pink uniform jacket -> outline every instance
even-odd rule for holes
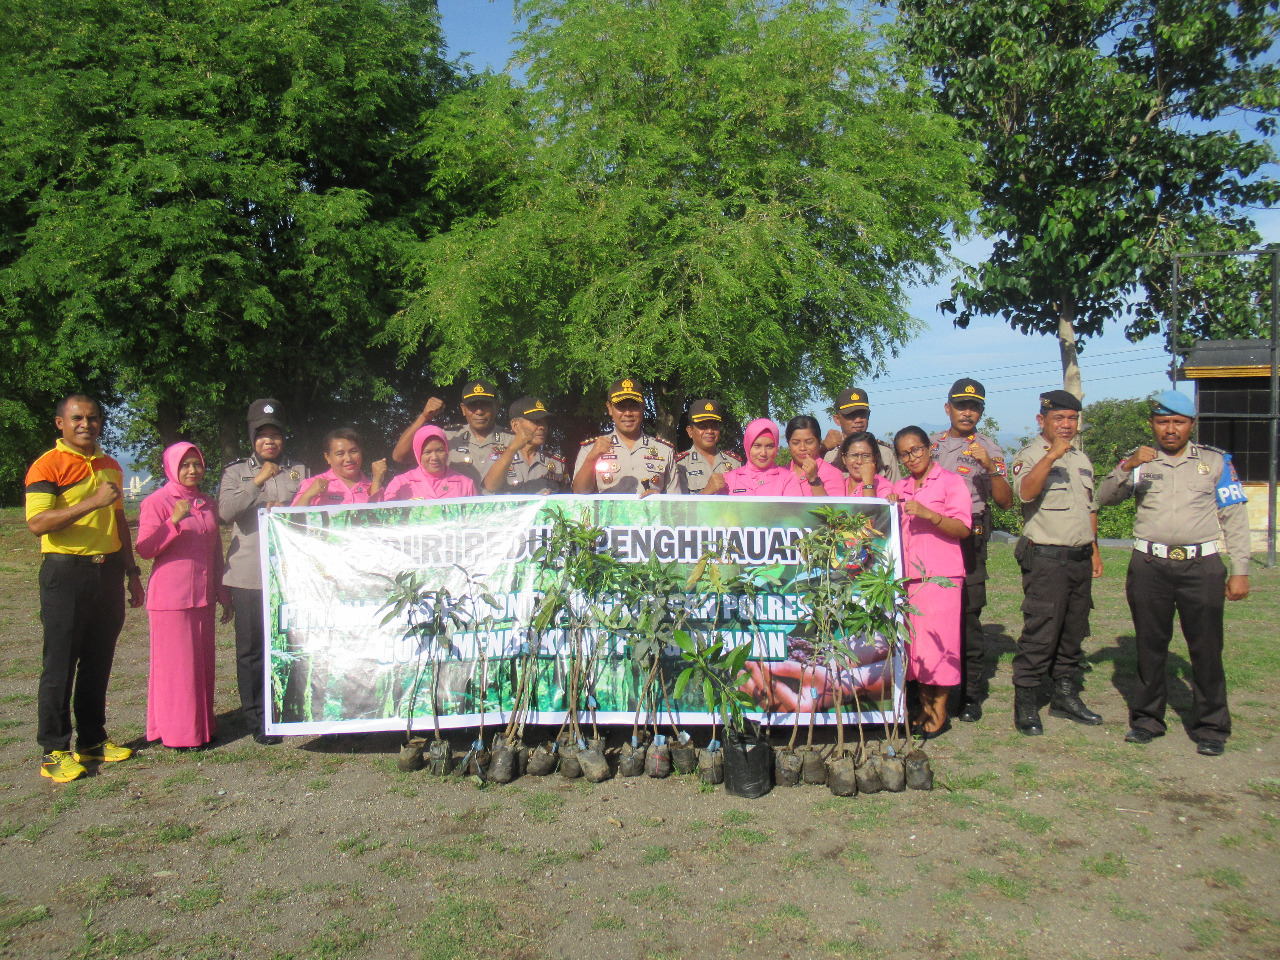
[[[902,513],[902,534],[906,575],[913,579],[928,577],[964,577],[963,557],[959,541],[943,534],[930,521]],[[896,483],[893,488],[901,501],[915,500],[945,517],[959,519],[967,526],[972,526],[972,500],[963,478],[934,462],[919,489],[915,488],[914,478],[908,475]]]
[[[346,482],[337,476],[334,470],[330,469],[303,482],[291,505],[295,506],[299,505],[306,491],[316,479],[324,479],[330,481],[327,490],[318,497],[314,506],[326,506],[369,503],[371,482],[362,472],[354,486],[348,487]]]
[[[229,593],[220,581],[223,569],[216,500],[197,488],[187,488],[176,481],[178,465],[189,451],[200,451],[191,443],[177,443],[164,450],[162,461],[169,482],[145,498],[141,507],[134,549],[141,557],[154,560],[147,590],[146,607],[150,610],[183,610],[211,605],[216,601],[229,602]],[[180,499],[190,500],[192,512],[175,525],[171,520],[173,506]]]
[[[444,432],[433,424],[418,428],[413,439],[414,462],[420,463],[418,467],[403,474],[391,481],[382,500],[389,501],[435,499],[466,497],[475,497],[477,493],[474,481],[468,476],[449,470],[439,477],[433,476],[421,467],[421,452],[427,441],[433,437],[439,439],[448,446]]]
[[[815,496],[840,496],[843,489],[846,477],[837,467],[818,458],[816,462],[818,478],[823,482],[822,488],[811,486],[804,475],[800,473],[798,464],[793,460],[791,469],[801,487],[809,486],[811,494]],[[826,490],[825,494],[819,491]]]
[[[870,487],[859,490],[859,481],[855,481],[850,477],[846,478],[845,496],[856,497],[887,499],[894,489],[893,484],[879,474],[874,474],[873,481]]]

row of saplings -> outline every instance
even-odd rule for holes
[[[761,579],[759,571],[745,570],[718,546],[709,548],[688,577],[661,563],[624,564],[596,548],[603,530],[556,510],[550,535],[534,557],[541,564],[540,599],[528,628],[533,637],[552,627],[563,631],[568,643],[565,721],[556,738],[525,746],[524,733],[536,681],[536,650],[526,649],[513,680],[514,702],[506,727],[485,746],[482,714],[480,735],[459,760],[441,734],[438,710],[439,655],[448,656],[455,629],[485,630],[493,620],[475,614],[480,603],[496,609],[498,604],[468,575],[465,603],[458,603],[444,587],[429,588],[418,570],[400,575],[387,602],[385,623],[405,615],[407,632],[431,652],[433,741],[412,735],[413,702],[421,679],[422,660],[409,703],[410,728],[398,762],[400,770],[475,776],[487,782],[507,783],[525,774],[602,782],[615,774],[595,720],[594,684],[608,645],[600,637],[626,634],[631,657],[645,678],[630,739],[617,750],[616,774],[625,777],[697,773],[703,785],[724,784],[728,793],[745,798],[761,797],[775,785],[826,784],[834,795],[933,789],[933,774],[927,753],[915,746],[896,714],[886,720],[878,750],[869,747],[860,724],[858,745],[845,746],[842,675],[852,675],[856,666],[847,637],[876,637],[889,645],[890,662],[907,639],[901,615],[906,610],[905,585],[872,541],[882,535],[862,516],[820,507],[816,526],[796,544],[808,576],[798,581],[801,598],[811,613],[807,646],[811,662],[826,664],[834,688],[837,738],[829,749],[814,744],[811,712],[807,744],[797,750],[798,711],[788,744],[778,750],[744,712],[756,706],[742,687],[753,642],[725,650],[714,619],[700,631],[689,629],[686,595],[715,596],[717,603],[696,605],[719,612],[723,595],[752,595]],[[726,729],[725,744],[714,738],[702,749],[676,726],[670,706],[693,683]],[[669,692],[659,663],[664,645],[678,648],[684,667]],[[639,724],[643,707],[654,718],[664,703],[673,729],[671,738]],[[884,669],[883,680],[889,700],[894,702],[892,669]],[[480,690],[487,689],[487,661],[481,660]],[[591,716],[589,737],[578,722],[583,715]]]

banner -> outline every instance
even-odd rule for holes
[[[493,497],[338,507],[279,508],[260,514],[266,641],[267,730],[278,735],[398,730],[432,728],[433,701],[441,728],[503,724],[510,715],[522,670],[535,670],[529,724],[560,723],[566,718],[568,639],[563,628],[531,632],[531,618],[551,572],[534,557],[548,535],[554,508],[606,530],[596,547],[631,565],[656,560],[687,578],[709,546],[720,544],[734,553],[752,583],[752,593],[713,596],[684,593],[679,612],[693,630],[714,627],[729,647],[753,643],[745,686],[759,708],[752,718],[778,725],[801,721],[834,722],[835,683],[839,681],[848,721],[881,722],[900,702],[903,664],[881,637],[846,637],[856,666],[836,676],[812,660],[800,590],[806,575],[793,544],[815,523],[814,508],[827,505],[866,516],[870,535],[901,576],[897,511],[882,499],[594,496],[590,497]],[[579,722],[632,723],[647,677],[630,655],[631,636],[624,630],[587,638],[599,656],[587,681],[592,711],[584,711]],[[451,611],[468,626],[433,638],[411,633],[406,615],[383,625],[387,600],[398,574],[418,570],[427,588],[451,599]],[[659,715],[658,723],[712,724],[699,684],[690,684],[679,699],[672,696],[674,679],[686,666],[675,646],[667,646],[658,662]],[[864,551],[851,548],[850,565],[866,559]]]

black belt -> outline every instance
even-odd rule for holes
[[[105,563],[124,563],[117,554],[107,554],[85,555],[50,552],[43,554],[44,562],[48,562],[81,565],[101,565]]]
[[[1044,545],[1032,543],[1033,555],[1068,561],[1080,561],[1091,559],[1093,554],[1093,545],[1074,546]]]

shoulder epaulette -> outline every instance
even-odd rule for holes
[[[226,463],[224,469],[232,467],[248,462],[248,458],[240,458]]]
[[[562,465],[566,463],[565,458],[561,455],[550,453],[545,453],[544,456],[561,464]]]
[[[663,445],[673,450],[675,449],[673,444],[659,438],[655,436],[651,438],[656,442]]]
[[[727,451],[722,451],[727,458],[736,462],[740,465],[744,463],[744,459],[733,452]]]
[[[1226,458],[1233,456],[1229,452],[1217,447],[1205,444],[1198,444],[1200,443],[1194,445],[1201,450],[1207,450],[1218,454]]]
[[[594,444],[596,437],[590,437],[590,438],[583,440],[580,445],[583,447]]]
[[[692,451],[691,450],[687,450],[680,453],[675,457],[675,462],[679,463],[688,457]]]

